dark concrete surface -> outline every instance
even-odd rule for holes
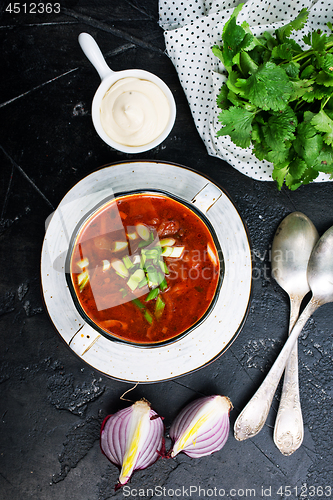
[[[195,127],[175,70],[165,53],[163,33],[158,24],[158,0],[64,1],[59,14],[15,14],[4,11],[9,2],[2,4],[0,15],[0,124],[1,197],[0,202],[0,325],[0,390],[0,500],[105,500],[111,497],[124,498],[124,491],[113,492],[119,471],[101,454],[99,447],[99,429],[104,416],[127,405],[119,398],[130,385],[109,379],[86,365],[71,352],[54,329],[44,307],[40,287],[40,257],[46,219],[69,189],[83,177],[105,164],[131,158],[106,146],[95,133],[91,122],[90,105],[100,78],[79,47],[77,39],[80,32],[87,31],[97,40],[110,66],[115,70],[136,67],[152,71],[165,80],[174,93],[177,105],[177,119],[172,133],[162,145],[147,153],[137,155],[135,159],[155,159],[180,163],[207,174],[223,186],[236,204],[248,228],[253,247],[253,294],[248,318],[240,335],[224,355],[207,367],[173,381],[137,386],[131,394],[131,399],[147,398],[159,414],[164,415],[167,430],[179,410],[189,401],[203,394],[222,393],[232,399],[231,425],[263,379],[286,338],[289,310],[288,298],[270,276],[269,248],[278,223],[290,212],[298,210],[308,215],[321,233],[333,223],[333,183],[315,184],[291,192],[284,189],[279,193],[274,183],[250,180],[219,159],[209,157]],[[135,473],[130,484],[132,497],[164,497],[197,498],[210,495],[234,498],[288,498],[333,498],[332,407],[333,305],[329,304],[320,308],[308,322],[299,341],[300,387],[305,430],[303,446],[290,457],[283,456],[274,445],[272,435],[280,393],[278,389],[265,428],[254,438],[241,443],[236,441],[231,430],[227,446],[212,456],[194,460],[182,454],[171,460],[160,460],[147,470]]]

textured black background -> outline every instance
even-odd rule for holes
[[[0,15],[0,119],[1,127],[0,150],[1,180],[0,212],[0,352],[1,360],[0,383],[0,500],[105,500],[115,495],[120,498],[124,494],[113,490],[119,471],[100,453],[99,430],[103,417],[126,405],[119,398],[129,385],[109,379],[86,365],[71,352],[54,329],[44,308],[40,288],[40,259],[45,220],[72,186],[85,176],[105,164],[133,158],[108,148],[96,135],[91,122],[90,105],[100,77],[85,57],[77,42],[78,33],[85,31],[95,37],[109,65],[115,70],[137,67],[155,72],[171,87],[177,103],[177,119],[171,135],[157,148],[133,159],[155,159],[180,163],[203,172],[220,183],[234,201],[248,228],[253,247],[253,296],[247,321],[239,337],[220,359],[197,372],[172,381],[138,386],[131,394],[132,399],[147,398],[165,419],[166,429],[184,404],[202,394],[222,393],[230,397],[234,405],[231,415],[231,424],[261,382],[286,338],[289,312],[288,298],[270,276],[269,250],[277,225],[290,211],[299,210],[308,215],[321,233],[333,223],[332,183],[315,184],[290,192],[284,189],[279,193],[274,183],[255,181],[244,176],[222,161],[208,156],[195,127],[175,69],[165,54],[163,33],[158,24],[158,0],[116,0],[95,2],[82,0],[61,2],[61,14],[11,14],[4,11],[9,2],[2,4]],[[333,306],[329,304],[320,308],[304,328],[299,343],[301,399],[305,426],[305,436],[303,446],[291,457],[283,457],[273,443],[272,434],[280,391],[276,393],[272,409],[264,429],[253,439],[240,443],[234,439],[232,430],[225,448],[212,456],[192,461],[183,454],[172,460],[160,460],[149,469],[135,473],[131,482],[131,488],[163,487],[170,489],[193,486],[239,491],[235,498],[244,498],[247,489],[255,489],[256,498],[262,498],[262,485],[276,499],[278,487],[292,487],[290,498],[311,498],[308,494],[300,497],[300,485],[333,487],[332,418],[332,332]]]

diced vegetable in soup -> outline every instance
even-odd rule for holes
[[[169,340],[190,328],[206,313],[215,294],[219,279],[220,267],[218,255],[211,233],[201,219],[190,209],[174,199],[158,194],[143,193],[128,195],[114,199],[95,212],[82,227],[76,240],[71,259],[71,276],[77,298],[86,315],[103,330],[117,337],[134,343],[147,344]]]

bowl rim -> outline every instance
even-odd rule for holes
[[[86,213],[77,224],[71,236],[66,257],[65,272],[66,281],[75,307],[84,321],[90,325],[93,329],[105,337],[109,341],[139,348],[144,349],[158,348],[172,344],[180,340],[189,334],[203,323],[215,308],[223,282],[224,272],[225,268],[223,254],[217,235],[213,226],[204,213],[195,206],[182,198],[167,191],[159,189],[149,188],[118,192],[102,200]],[[83,308],[76,294],[72,279],[71,266],[71,260],[76,241],[83,228],[90,218],[101,208],[116,199],[136,194],[153,194],[168,197],[182,204],[195,213],[205,225],[211,234],[216,249],[219,257],[219,275],[215,290],[214,295],[207,309],[204,313],[193,325],[173,337],[159,342],[141,343],[132,341],[113,335],[95,323],[89,316]]]
[[[102,80],[95,94],[92,102],[91,111],[93,124],[98,135],[106,144],[119,151],[132,154],[142,153],[150,150],[157,146],[167,138],[171,131],[174,125],[176,117],[176,105],[174,97],[169,87],[163,80],[153,73],[139,69],[129,69],[116,72],[113,72]],[[132,77],[149,81],[157,85],[167,98],[170,108],[170,115],[167,125],[162,133],[154,140],[144,145],[138,146],[132,146],[121,144],[113,140],[105,131],[101,123],[100,116],[100,107],[102,100],[109,88],[119,80]]]

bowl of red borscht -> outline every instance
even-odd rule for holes
[[[81,220],[73,234],[67,257],[66,277],[73,301],[82,318],[108,340],[147,348],[169,344],[182,338],[203,322],[212,311],[216,303],[223,279],[223,256],[214,230],[208,219],[194,204],[169,193],[158,190],[141,190],[117,194],[99,204]]]

